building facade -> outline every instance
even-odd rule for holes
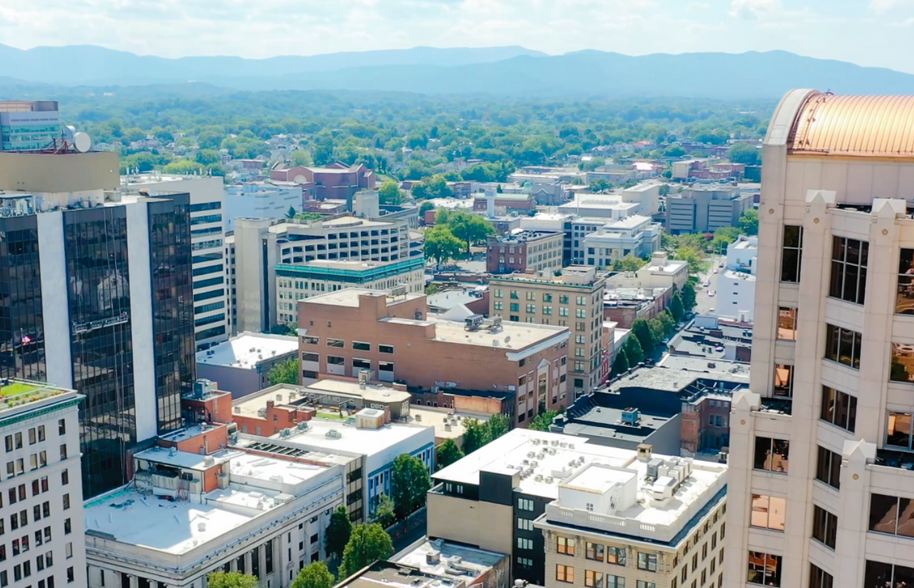
[[[227,231],[233,230],[235,226],[235,219],[244,218],[279,220],[287,217],[291,208],[297,213],[302,211],[303,203],[302,188],[294,184],[275,182],[265,182],[230,185],[224,187],[225,218],[224,227]]]
[[[568,375],[571,380],[569,390],[574,397],[592,390],[601,384],[605,376],[602,359],[604,351],[602,341],[604,279],[597,276],[593,267],[570,267],[564,269],[561,276],[536,276],[517,274],[503,277],[495,276],[490,280],[489,315],[502,317],[506,321],[566,327],[570,330]]]
[[[743,194],[734,186],[727,184],[697,184],[687,188],[681,193],[671,193],[666,199],[666,215],[667,229],[671,234],[712,233],[719,228],[737,226],[741,215],[753,207],[753,197],[749,194]]]
[[[613,262],[628,256],[643,257],[651,254],[660,247],[662,228],[660,224],[652,222],[650,217],[634,215],[624,219],[607,223],[595,231],[585,234],[581,240],[580,252],[572,251],[573,258],[583,259],[585,265],[592,265],[600,269],[608,269],[612,267]]]
[[[0,514],[6,526],[6,536],[0,547],[0,585],[12,587],[85,585],[86,561],[83,534],[85,525],[80,470],[78,405],[82,399],[75,391],[22,380],[4,380],[0,389],[0,435],[5,441],[5,470],[0,487],[3,498]]]
[[[403,382],[412,389],[500,392],[513,399],[503,410],[516,425],[524,426],[542,410],[565,408],[570,402],[567,392],[569,328],[556,326],[484,323],[478,314],[460,322],[429,317],[426,296],[414,294],[391,296],[384,292],[348,289],[299,301],[299,331],[303,382],[313,381],[323,375],[357,377],[363,371],[370,371],[372,380]]]
[[[271,385],[269,379],[270,371],[276,366],[297,357],[298,343],[295,337],[271,334],[244,332],[232,337],[226,341],[206,350],[196,352],[197,376],[218,383],[220,390],[229,392],[236,398],[257,392]]]
[[[0,101],[0,151],[14,152],[19,151],[34,151],[46,148],[56,139],[61,139],[61,126],[57,101]]]
[[[788,92],[775,110],[765,142],[751,376],[751,391],[734,395],[731,427],[728,532],[731,537],[727,556],[726,587],[753,585],[830,588],[910,585],[913,576],[914,544],[908,536],[912,479],[912,367],[911,276],[914,253],[914,225],[907,207],[913,196],[914,157],[907,127],[885,122],[914,112],[913,97],[837,96],[806,90]]]
[[[145,198],[119,189],[116,155],[101,152],[55,155],[19,153],[0,158],[0,167],[10,165],[1,189],[17,189],[5,194],[0,230],[6,237],[0,263],[11,268],[6,287],[22,294],[4,299],[10,321],[6,327],[7,360],[2,363],[3,376],[54,382],[86,396],[80,415],[80,451],[83,457],[83,493],[90,497],[126,482],[126,452],[134,443],[180,427],[180,395],[191,388],[195,378],[189,199],[187,192]],[[34,192],[21,191],[34,185]]]
[[[400,287],[408,293],[420,293],[424,291],[425,283],[425,263],[423,257],[413,257],[389,262],[347,260],[343,261],[317,260],[301,264],[276,264],[277,322],[288,324],[298,321],[297,301],[326,292],[331,292],[347,288],[359,288],[392,291]]]
[[[486,260],[486,271],[495,274],[535,272],[560,269],[563,264],[564,233],[560,232],[539,232],[520,230],[500,236],[488,237]]]
[[[168,175],[156,174],[129,176],[124,179],[126,186],[133,190],[142,190],[152,196],[180,191],[189,193],[190,227],[192,259],[192,282],[194,309],[194,336],[197,351],[205,350],[227,339],[228,326],[226,296],[228,278],[224,275],[225,259],[223,237],[225,220],[223,206],[224,195],[223,180],[219,177]]]
[[[414,239],[405,220],[386,222],[346,216],[322,221],[286,221],[277,223],[266,219],[239,219],[235,227],[234,234],[226,238],[225,251],[227,258],[226,281],[230,282],[228,300],[230,311],[228,315],[231,333],[266,331],[280,322],[278,316],[277,270],[281,263],[287,272],[295,272],[285,266],[296,266],[317,260],[326,261],[353,261],[396,262],[422,256],[420,234]]]

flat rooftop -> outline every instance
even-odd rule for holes
[[[26,380],[8,379],[1,379],[0,384],[0,418],[5,417],[4,412],[18,412],[29,409],[32,404],[37,406],[39,402],[45,401],[60,396],[68,395],[76,396],[75,390],[61,388],[48,384]],[[15,411],[12,409],[20,409]]]
[[[361,295],[384,296],[388,298],[388,305],[416,299],[425,296],[425,294],[419,293],[408,293],[404,295],[393,297],[384,292],[361,288],[350,288],[313,296],[297,302],[300,304],[317,304],[355,308],[359,308],[359,298]]]
[[[245,369],[255,369],[257,365],[263,361],[290,354],[296,354],[298,350],[298,342],[297,337],[244,332],[207,350],[195,353],[197,363]]]
[[[233,479],[246,478],[266,482],[277,482],[292,485],[297,485],[327,470],[328,465],[319,465],[307,463],[301,463],[278,458],[270,458],[259,454],[241,453],[241,455],[233,458],[230,464]]]
[[[304,430],[294,430],[291,435],[282,440],[291,443],[320,448],[329,452],[342,452],[352,454],[373,455],[381,453],[398,444],[432,429],[426,426],[395,423],[388,424],[377,429],[359,428],[342,420],[326,420],[318,417],[308,421],[308,428]],[[274,434],[273,439],[280,438]]]
[[[345,584],[341,583],[336,586],[351,588],[455,588],[459,587],[467,588],[465,583],[458,578],[428,574],[405,567],[400,567],[395,564],[386,562],[382,560],[374,564],[367,570],[360,575],[354,577]]]
[[[375,401],[388,403],[402,401],[408,401],[411,397],[408,391],[398,390],[391,387],[375,384],[367,384],[363,389],[357,381],[326,378],[305,387],[306,392],[324,392],[332,394],[341,394],[361,397],[368,402]]]
[[[474,419],[481,422],[487,421],[493,415],[481,413],[470,413],[451,409],[427,407],[417,404],[411,404],[409,410],[410,422],[427,426],[434,427],[436,439],[458,439],[464,435],[465,431],[464,423],[467,418]]]
[[[129,485],[88,502],[84,506],[87,533],[93,531],[108,534],[120,542],[174,555],[185,554],[259,518],[268,518],[276,505],[271,499],[279,493],[260,488],[248,490],[232,488],[207,493],[202,504],[185,501],[170,501],[142,494]]]
[[[429,308],[442,309],[450,309],[459,305],[465,305],[481,299],[481,292],[469,289],[455,289],[436,293],[428,296],[427,300]]]
[[[559,236],[563,238],[563,234],[559,232],[547,231],[527,230],[519,229],[496,238],[498,243],[508,244],[533,242]]]
[[[626,467],[636,460],[636,452],[628,450],[591,444],[584,438],[567,435],[534,431],[526,429],[515,429],[455,463],[433,474],[435,480],[479,485],[479,474],[481,470],[503,473],[518,472],[533,469],[532,474],[520,480],[520,492],[552,499],[558,498],[560,482],[574,473],[568,464],[572,460],[584,463],[598,462],[617,467]]]
[[[568,327],[523,323],[514,323],[504,320],[501,327],[493,332],[483,327],[476,331],[467,331],[463,322],[443,320],[435,320],[436,336],[434,340],[445,342],[487,347],[500,348],[510,351],[519,351],[538,344],[556,344],[568,338],[569,334]],[[393,321],[404,321],[409,319],[389,319]]]
[[[448,542],[441,539],[431,540],[427,539],[412,545],[391,558],[392,562],[417,568],[424,573],[446,577],[450,576],[463,579],[469,587],[472,581],[486,573],[507,557],[506,555]],[[428,563],[427,555],[439,554],[439,563]]]

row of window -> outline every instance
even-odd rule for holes
[[[578,296],[574,299],[577,306],[584,306],[588,304],[597,304],[597,298],[595,297],[588,303],[588,296]],[[525,293],[525,300],[533,302],[537,301],[537,296],[535,292],[529,291]],[[555,295],[547,293],[542,293],[542,302],[547,303],[552,303]],[[509,298],[513,300],[520,300],[519,292],[516,290],[509,290]],[[570,304],[568,295],[559,295],[558,300],[559,304]],[[505,297],[502,289],[495,289],[493,296],[496,299],[501,299]]]

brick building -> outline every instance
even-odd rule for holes
[[[533,196],[527,193],[498,193],[495,199],[495,208],[504,208],[506,212],[515,211],[520,211],[527,212],[535,210],[536,206],[536,202]],[[473,212],[487,212],[487,202],[484,194],[478,194],[474,196],[473,207]]]
[[[507,234],[488,237],[485,269],[491,274],[522,273],[529,271],[553,270],[561,268],[563,264],[563,250],[564,234],[560,232],[552,232],[517,230]]]
[[[382,292],[359,289],[346,289],[299,301],[299,330],[303,377],[315,378],[327,375],[357,376],[363,370],[370,370],[372,379],[398,382],[423,390],[441,389],[501,391],[515,396],[509,411],[516,424],[523,426],[542,409],[562,408],[568,404],[566,375],[569,331],[566,327],[529,324],[519,325],[483,320],[479,315],[471,315],[464,323],[429,316],[427,297],[420,294],[390,296]]]

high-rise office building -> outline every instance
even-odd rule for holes
[[[758,585],[797,588],[873,588],[909,586],[914,582],[914,542],[912,538],[914,374],[914,306],[914,224],[910,208],[914,193],[914,97],[841,96],[798,89],[787,94],[776,109],[765,138],[750,391],[735,393],[731,421],[725,585],[729,588]]]
[[[226,220],[223,202],[225,195],[222,178],[212,176],[165,175],[157,173],[136,175],[126,178],[126,186],[132,190],[141,190],[152,196],[177,192],[188,192],[190,199],[190,234],[191,238],[194,312],[194,327],[196,350],[201,351],[228,340],[227,302],[227,278],[224,274],[225,261],[223,241]]]
[[[86,397],[79,415],[84,494],[90,497],[125,483],[127,451],[137,442],[181,427],[180,396],[191,389],[195,377],[189,200],[187,192],[148,197],[120,190],[115,153],[0,153],[0,269],[0,326],[0,376],[46,381],[78,391]]]
[[[0,151],[31,151],[43,149],[49,146],[53,141],[61,136],[61,126],[58,109],[58,103],[54,101],[0,101]]]

